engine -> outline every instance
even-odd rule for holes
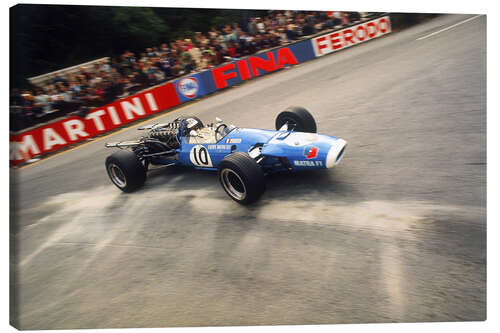
[[[152,138],[157,139],[161,141],[166,142],[170,141],[172,138],[176,136],[176,132],[175,130],[167,129],[164,129],[160,130],[153,131],[149,134],[150,138]]]
[[[179,140],[178,142],[177,134],[178,130],[169,126],[169,127],[154,130],[150,131],[149,135],[148,135],[150,140],[151,139],[157,140],[165,144],[168,148],[169,149],[175,149],[180,147]]]

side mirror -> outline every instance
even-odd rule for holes
[[[190,136],[197,137],[198,135],[198,134],[195,130],[191,130],[190,132]]]

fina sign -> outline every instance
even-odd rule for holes
[[[238,77],[242,80],[247,80],[262,75],[262,73],[273,72],[286,66],[291,66],[299,63],[292,51],[288,46],[275,50],[276,55],[271,51],[270,51],[243,59],[215,68],[211,70],[213,79],[218,90],[229,86],[227,81]]]
[[[178,90],[181,94],[187,98],[195,98],[198,93],[199,89],[199,85],[197,79],[194,77],[187,77],[189,78],[184,78],[178,81],[177,86]]]

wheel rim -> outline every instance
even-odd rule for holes
[[[109,175],[114,184],[116,184],[118,187],[123,188],[127,185],[127,182],[124,174],[120,167],[113,163],[110,163],[108,167]]]
[[[227,193],[232,197],[240,201],[245,199],[247,194],[246,188],[241,178],[237,173],[230,169],[223,169],[221,172],[221,178],[222,184]]]

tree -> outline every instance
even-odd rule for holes
[[[106,56],[116,57],[126,50],[141,52],[146,48],[155,46],[179,38],[185,38],[197,31],[205,33],[215,26],[219,29],[222,25],[240,22],[240,27],[248,17],[262,15],[264,11],[252,10],[176,8],[113,7],[107,6],[44,5],[21,4],[10,8],[10,86],[22,88],[29,85],[26,78],[71,66]]]
[[[165,41],[168,37],[169,33],[169,28],[161,18],[157,16],[151,8],[125,7],[117,7],[112,10],[111,22],[113,31],[112,32],[118,40],[120,45],[126,45],[125,48],[138,49],[143,49],[147,47],[151,47]]]

